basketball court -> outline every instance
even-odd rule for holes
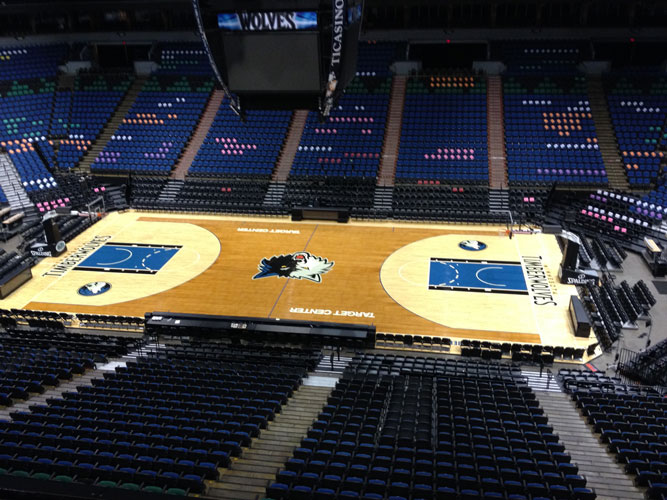
[[[59,257],[43,259],[33,270],[33,278],[1,303],[0,307],[140,316],[156,310],[207,314],[374,324],[378,332],[441,336],[505,342],[521,342],[582,348],[594,342],[595,338],[574,338],[568,315],[569,296],[577,294],[575,288],[556,281],[561,255],[555,236],[538,233],[507,236],[504,227],[477,225],[431,225],[400,223],[294,223],[285,218],[242,218],[129,211],[110,214],[68,244],[68,251]]]

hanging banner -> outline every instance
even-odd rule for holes
[[[344,26],[347,10],[347,4],[346,0],[332,0],[333,8],[332,13],[333,17],[332,21],[332,44],[331,59],[324,99],[324,104],[321,109],[321,113],[323,117],[329,116],[333,105],[340,77],[344,32]]]

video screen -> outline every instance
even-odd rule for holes
[[[320,89],[318,37],[317,33],[242,33],[227,34],[222,37],[225,60],[230,89],[234,92],[318,92]]]

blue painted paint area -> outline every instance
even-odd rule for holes
[[[456,261],[444,259],[431,259],[429,273],[429,288],[434,289],[493,292],[527,294],[527,287],[521,263],[507,263],[479,261]]]
[[[155,273],[161,269],[178,251],[180,247],[139,246],[127,245],[105,244],[77,265],[76,269],[95,270],[120,271],[129,271]]]

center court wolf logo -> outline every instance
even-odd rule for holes
[[[106,292],[111,288],[111,284],[102,281],[95,282],[89,283],[79,288],[78,293],[84,296],[94,296],[99,295]]]
[[[484,250],[487,246],[485,243],[477,240],[464,240],[459,243],[459,247],[465,250],[472,251],[479,251]]]
[[[326,273],[334,266],[334,262],[322,257],[313,255],[308,252],[303,251],[290,254],[279,255],[262,259],[258,267],[259,271],[252,279],[257,279],[274,276],[279,277],[297,279],[303,279],[318,283],[322,280],[322,275]]]

